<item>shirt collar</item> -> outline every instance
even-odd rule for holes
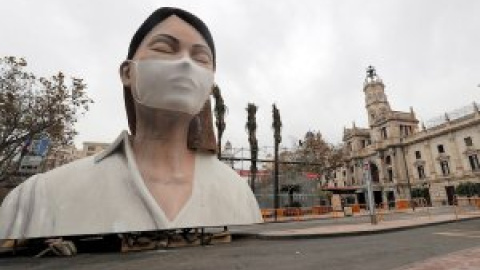
[[[93,162],[97,163],[101,161],[115,152],[128,141],[129,136],[128,132],[125,130],[120,133],[120,134],[115,140],[112,144],[110,144],[108,148],[102,152],[96,155]]]

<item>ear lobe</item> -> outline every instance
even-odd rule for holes
[[[214,88],[218,86],[217,85],[215,82],[213,82],[212,87],[210,89],[209,95],[213,95],[214,91]]]
[[[121,80],[124,87],[130,87],[132,83],[131,74],[131,66],[129,61],[124,61],[120,66],[119,71]]]

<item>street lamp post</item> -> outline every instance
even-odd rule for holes
[[[409,201],[413,211],[415,211],[415,206],[412,199],[412,189],[409,174],[408,166],[406,158],[405,151],[403,147],[403,144],[402,145],[400,148],[401,149],[404,162],[406,178],[407,180],[407,185],[409,192]],[[402,137],[400,140],[402,144],[404,139]]]
[[[374,195],[373,197],[372,183],[370,165],[369,161],[365,161],[364,166],[364,181],[366,185],[368,198],[369,207],[371,222],[372,225],[376,225],[377,223],[376,215],[375,210]]]

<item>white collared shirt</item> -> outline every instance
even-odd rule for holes
[[[10,192],[0,208],[0,239],[14,239],[73,235],[100,234],[171,229],[180,228],[208,227],[262,223],[262,219],[256,199],[245,181],[234,171],[211,154],[196,152],[193,187],[191,196],[174,220],[169,220],[146,186],[136,165],[127,134],[125,130],[107,150],[93,157],[88,157],[68,164],[45,173],[33,176]]]

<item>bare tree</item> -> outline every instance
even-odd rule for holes
[[[14,172],[16,166],[14,166],[15,161],[21,162],[18,157],[27,143],[41,134],[47,135],[54,146],[71,144],[76,133],[74,126],[79,116],[88,111],[89,105],[93,101],[86,95],[86,85],[82,79],[72,77],[69,81],[61,71],[50,78],[42,77],[37,77],[32,73],[24,70],[28,63],[24,58],[9,57],[0,58],[0,181],[5,180],[7,176]]]
[[[303,139],[298,141],[298,146],[294,149],[282,151],[279,155],[281,161],[294,161],[299,163],[293,164],[281,164],[280,169],[285,172],[296,173],[314,173],[319,175],[323,173],[326,168],[332,167],[336,167],[342,164],[344,156],[342,144],[336,145],[332,144],[325,140],[320,132],[314,132],[310,131],[305,134]]]
[[[317,174],[321,174],[323,170],[327,165],[327,161],[329,158],[332,150],[331,145],[324,140],[322,134],[319,132],[314,132],[310,131],[305,134],[304,140],[299,142],[299,146],[297,150],[297,156],[305,162],[305,163],[299,165],[299,170],[305,172],[312,172]]]

